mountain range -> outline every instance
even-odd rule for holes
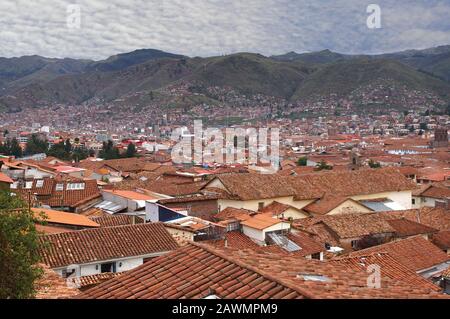
[[[307,53],[298,53],[292,52],[282,55],[268,57],[259,54],[243,53],[212,57],[191,57],[150,49],[143,49],[112,56],[102,61],[48,58],[34,55],[14,58],[0,58],[0,111],[13,112],[29,107],[45,107],[56,103],[76,105],[85,102],[104,103],[126,98],[142,92],[151,92],[182,83],[191,83],[193,88],[216,87],[232,88],[243,94],[262,94],[285,99],[291,102],[307,99],[312,96],[325,96],[331,94],[345,97],[359,88],[384,83],[434,94],[445,101],[450,101],[450,45],[421,50],[413,50],[377,55],[346,55],[327,50]]]

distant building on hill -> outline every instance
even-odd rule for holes
[[[447,128],[439,127],[435,129],[434,134],[434,139],[432,143],[433,148],[447,147],[449,146],[448,137],[448,132]]]

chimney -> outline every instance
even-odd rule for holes
[[[225,237],[224,243],[224,247],[227,248],[228,247],[227,238]]]

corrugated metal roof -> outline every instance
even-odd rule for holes
[[[269,233],[268,236],[273,240],[275,244],[290,252],[298,251],[302,249],[301,247],[286,237],[286,236],[275,233]]]
[[[118,212],[126,208],[127,207],[121,206],[123,205],[118,204],[108,201],[103,201],[94,207],[99,208],[105,211],[110,214],[113,214]]]

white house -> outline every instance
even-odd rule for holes
[[[381,168],[379,169],[365,169],[353,171],[316,173],[296,176],[284,176],[276,174],[236,174],[217,176],[202,188],[206,191],[219,193],[218,205],[220,211],[228,207],[241,208],[256,211],[260,211],[274,201],[300,209],[324,197],[325,193],[344,198],[349,198],[354,201],[352,206],[367,210],[355,202],[368,201],[387,200],[394,203],[390,209],[410,209],[412,205],[412,191],[417,186],[397,170],[392,168]]]
[[[164,254],[179,247],[174,239],[167,231],[162,223],[146,223],[112,227],[103,227],[63,233],[53,234],[40,237],[40,246],[39,251],[42,261],[63,277],[78,277],[98,274],[108,272],[122,272],[135,268],[150,259]]]

